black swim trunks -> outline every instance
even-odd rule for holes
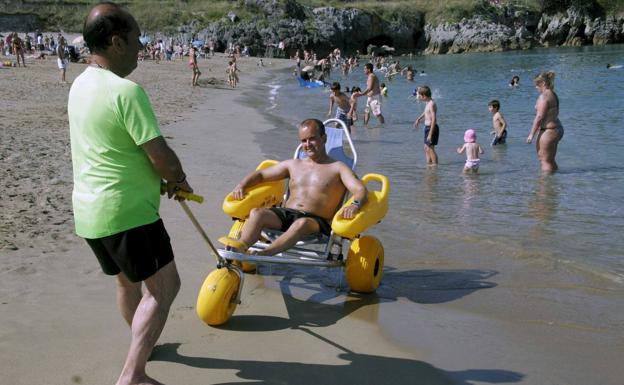
[[[319,223],[320,232],[325,235],[329,235],[331,232],[331,227],[325,219],[315,215],[306,212],[293,209],[278,207],[273,207],[269,209],[276,214],[282,222],[282,226],[281,231],[286,231],[292,224],[296,220],[300,218],[311,218],[317,221],[318,225]]]
[[[504,144],[506,143],[507,132],[508,131],[504,130],[501,135],[500,137],[494,136],[494,138],[491,145]]]
[[[131,282],[140,282],[152,276],[161,268],[173,261],[174,257],[169,238],[161,219],[155,222],[124,231],[110,236],[94,239],[85,239],[95,254],[104,273],[108,275],[116,275],[123,271]]]
[[[437,124],[435,126],[434,132],[432,133],[431,142],[429,142],[428,137],[431,127],[429,126],[425,126],[424,137],[424,142],[425,144],[430,146],[434,146],[438,144],[439,132],[439,128]]]

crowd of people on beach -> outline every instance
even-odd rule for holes
[[[0,54],[6,57],[14,56],[17,61],[3,61],[1,65],[22,67],[26,68],[26,57],[39,60],[46,59],[47,56],[56,56],[57,60],[57,65],[60,72],[60,80],[63,84],[67,83],[66,78],[66,70],[71,57],[77,62],[80,54],[75,51],[73,46],[69,46],[65,37],[59,32],[55,41],[53,34],[45,35],[38,31],[36,31],[33,38],[29,33],[25,33],[23,38],[16,32],[8,34],[4,39],[0,39]]]

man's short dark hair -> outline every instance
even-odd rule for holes
[[[373,71],[373,64],[371,63],[366,63],[365,66],[369,71]]]
[[[333,90],[340,90],[341,86],[339,82],[333,82],[331,85],[330,89]]]
[[[307,119],[302,122],[301,121],[300,127],[315,127],[317,128],[320,135],[321,136],[326,136],[325,127],[323,123],[323,122],[317,119]]]
[[[133,28],[132,19],[129,14],[118,5],[111,2],[102,2],[96,6],[109,5],[116,9],[116,12],[104,12],[93,18],[86,18],[83,28],[83,36],[86,46],[93,52],[103,51],[112,44],[112,36],[116,35],[122,37],[127,43],[127,35]]]

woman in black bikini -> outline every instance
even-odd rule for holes
[[[555,72],[542,72],[533,79],[536,87],[540,93],[535,106],[536,114],[529,136],[526,138],[529,145],[537,132],[536,147],[537,154],[543,172],[555,172],[558,168],[555,158],[558,144],[564,133],[563,127],[558,117],[559,111],[559,100],[554,91],[554,84]]]

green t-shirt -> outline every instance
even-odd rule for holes
[[[68,108],[74,180],[73,205],[76,232],[79,236],[92,239],[112,235],[133,228],[154,222],[159,219],[160,189],[160,179],[141,145],[161,135],[155,116],[144,90],[134,82],[124,79],[105,69],[89,67],[73,82],[69,95]]]

